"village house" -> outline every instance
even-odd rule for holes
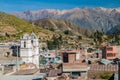
[[[85,58],[85,53],[82,52],[84,51],[76,50],[71,50],[67,51],[62,51],[61,54],[63,62],[62,66],[63,64],[62,69],[63,67],[63,73],[68,73],[72,76],[77,79],[79,77],[83,78],[87,78],[87,72],[89,69],[89,68],[86,63],[85,61],[86,57]]]
[[[11,56],[12,54],[12,50],[10,45],[6,43],[0,43],[0,55],[3,56]]]
[[[117,58],[120,58],[120,46],[105,46],[102,51],[102,58],[104,58],[110,60]]]
[[[45,56],[43,57],[47,60],[49,60],[56,57],[56,51],[54,50],[46,50],[48,51],[43,51],[39,54],[43,56]]]
[[[117,52],[116,57],[119,58],[120,58],[120,46],[116,46],[116,54]]]

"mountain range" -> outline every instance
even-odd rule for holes
[[[103,30],[104,32],[108,32],[110,30],[115,27],[115,26],[120,24],[120,8],[105,8],[101,7],[91,8],[84,7],[86,8],[76,8],[68,10],[62,10],[50,9],[46,9],[34,11],[28,10],[29,11],[19,12],[8,13],[14,15],[22,19],[24,19],[30,21],[34,21],[46,18],[52,18],[56,19],[65,20],[73,23],[79,26],[90,29],[91,30],[101,30],[99,31]]]
[[[64,39],[68,39],[73,40],[71,37],[73,36],[78,37],[85,37],[85,34],[91,34],[91,31],[87,29],[79,27],[76,25],[68,21],[55,19],[51,18],[41,19],[42,20],[31,21],[31,25],[30,22],[26,21],[27,20],[20,19],[12,15],[2,12],[0,12],[0,41],[12,41],[10,40],[14,41],[19,40],[22,35],[26,33],[30,33],[33,32],[38,35],[41,41],[53,40],[52,39],[53,35],[57,36],[57,38],[60,34]],[[76,37],[75,40],[78,40]],[[68,33],[69,31],[70,33],[70,34]]]

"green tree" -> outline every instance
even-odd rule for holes
[[[69,35],[73,34],[72,33],[70,30],[66,30],[65,29],[64,34]]]
[[[47,39],[47,45],[49,50],[55,49],[55,47],[53,41],[48,41]]]
[[[88,37],[89,35],[89,33],[87,29],[86,28],[84,35]]]
[[[120,30],[117,30],[114,34],[114,39],[116,44],[119,45],[120,45]]]
[[[51,49],[49,50],[53,49],[60,48],[63,42],[62,37],[63,36],[59,34],[59,36],[57,36],[53,35],[52,39],[54,40],[50,41],[47,41],[48,49]]]
[[[78,36],[78,40],[82,40],[82,36]]]
[[[93,39],[94,37],[94,43],[95,41],[96,45],[100,45],[103,41],[103,35],[105,35],[101,32],[97,31],[94,33]]]
[[[5,35],[6,37],[10,37],[10,36],[6,31]]]
[[[56,30],[54,28],[50,28],[49,30],[54,32]]]
[[[87,51],[88,53],[92,53],[90,52],[95,51],[91,48],[88,48]]]
[[[109,80],[112,75],[110,75],[112,74],[107,72],[105,73],[101,75],[100,74],[101,79]]]
[[[58,37],[54,35],[53,36],[53,41],[54,45],[58,46],[57,47],[57,48],[61,48],[60,47],[63,42],[62,40],[62,36],[63,35],[59,34],[59,37]]]

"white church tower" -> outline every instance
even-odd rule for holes
[[[33,33],[32,32],[29,36],[29,34],[25,34],[21,37],[21,41],[19,42],[21,42],[20,51],[20,57],[21,57],[23,62],[28,63],[33,63],[37,66],[39,66],[39,40],[37,36]]]

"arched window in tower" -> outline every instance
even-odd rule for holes
[[[32,45],[33,44],[33,40],[31,40]]]
[[[24,48],[26,48],[26,42],[24,42]]]

